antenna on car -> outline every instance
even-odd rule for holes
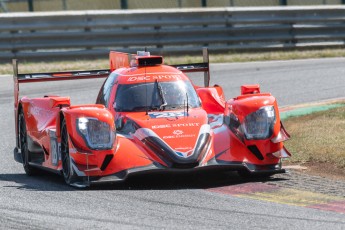
[[[145,97],[146,107],[145,105],[146,109],[146,115],[148,115],[148,100],[147,102],[148,98],[148,93],[146,79],[146,61],[144,62],[145,68],[144,66],[145,70],[144,75],[145,85],[145,89],[146,93],[145,91],[146,97],[145,95],[146,99]],[[146,50],[146,46],[145,48],[145,52],[147,52]]]
[[[188,95],[188,93],[186,93],[186,97],[187,103],[186,104],[187,108],[186,109],[187,115],[188,117],[189,108]]]

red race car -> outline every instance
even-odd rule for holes
[[[241,87],[241,95],[226,101],[221,87],[217,85],[210,87],[208,52],[204,49],[204,63],[199,63],[171,66],[163,64],[162,56],[151,56],[149,52],[142,51],[135,55],[110,51],[110,69],[66,72],[18,74],[17,62],[13,59],[14,79],[16,147],[14,151],[15,160],[22,163],[26,174],[34,175],[40,168],[62,174],[67,184],[79,187],[89,186],[93,184],[122,181],[130,174],[147,173],[154,171],[180,171],[184,172],[216,169],[233,170],[248,176],[259,174],[267,176],[284,172],[280,159],[291,156],[282,143],[290,137],[281,123],[276,99],[268,93],[261,93],[258,85],[245,85]],[[94,104],[82,105],[70,105],[70,97],[48,96],[37,98],[19,98],[19,84],[23,83],[96,78],[107,77]],[[205,87],[195,86],[184,72],[204,72]]]

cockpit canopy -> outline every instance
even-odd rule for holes
[[[196,108],[201,106],[200,102],[195,90],[189,81],[180,80],[178,81],[172,81],[158,82],[160,81],[132,84],[121,84],[118,86],[114,105],[115,110],[119,112],[131,112],[161,110],[168,110],[183,109],[188,103],[189,108]]]

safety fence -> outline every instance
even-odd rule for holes
[[[35,13],[14,13],[0,14],[0,61],[4,62],[14,58],[35,60],[75,58],[91,58],[105,56],[111,50],[130,52],[146,48],[153,53],[171,54],[191,54],[195,52],[201,52],[201,47],[208,47],[211,52],[221,52],[249,50],[263,50],[300,48],[311,47],[325,47],[344,46],[345,32],[345,6],[340,6],[316,7],[268,7],[238,8],[217,8],[134,10],[90,11],[74,11]]]
[[[318,5],[336,5],[345,4],[345,0],[0,0],[0,12],[23,12],[28,11],[32,12],[43,11],[79,10],[96,10],[135,9],[174,8],[207,7],[244,7],[279,6],[295,6]]]

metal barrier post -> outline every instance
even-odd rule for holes
[[[202,3],[202,7],[207,7],[207,0],[202,0],[201,3]]]
[[[288,5],[287,2],[289,0],[280,0],[280,5],[284,6]]]
[[[34,7],[33,0],[28,0],[28,9],[31,13],[32,12],[34,11]]]
[[[128,9],[128,4],[127,0],[121,0],[121,9]]]
[[[66,0],[62,0],[63,10],[67,10],[67,4]]]

